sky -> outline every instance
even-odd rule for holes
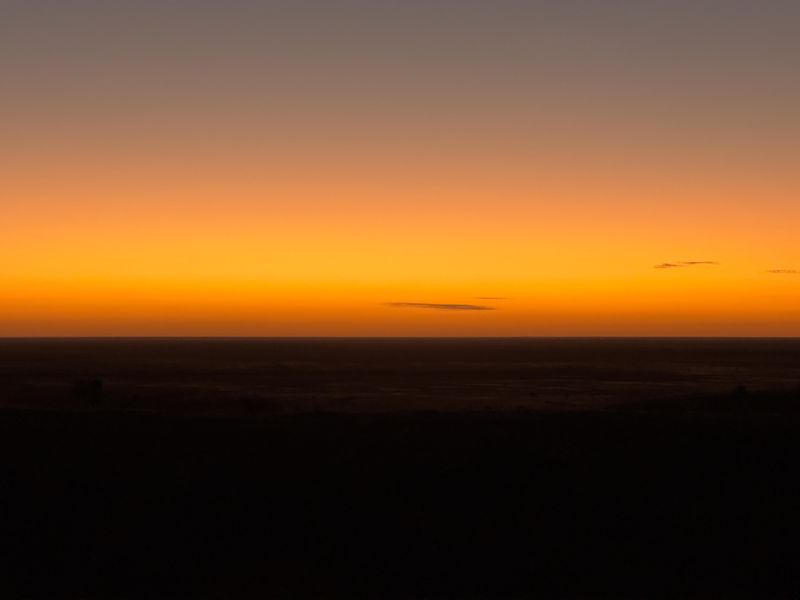
[[[800,336],[800,35],[800,3],[792,0],[54,0],[0,0],[0,332],[2,336]]]

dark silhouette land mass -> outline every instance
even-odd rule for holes
[[[502,339],[490,340],[0,340],[0,532],[0,598],[791,598],[800,592],[798,460],[800,456],[800,340],[548,340]]]

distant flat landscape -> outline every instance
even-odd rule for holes
[[[162,339],[111,338],[105,339],[0,339],[0,403],[6,407],[51,410],[86,410],[86,403],[72,392],[75,381],[98,378],[104,385],[99,410],[169,414],[235,416],[245,413],[261,415],[306,412],[358,412],[514,410],[559,411],[665,408],[684,406],[693,398],[726,396],[738,391],[772,396],[792,397],[800,395],[800,339],[543,338],[357,339],[179,338]]]
[[[800,341],[788,339],[507,339],[7,339],[0,342],[0,535],[0,596],[13,599],[268,598],[559,598],[790,598],[800,593],[796,472],[800,451]]]

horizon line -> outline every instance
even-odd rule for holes
[[[23,340],[546,340],[563,339],[586,340],[635,340],[652,339],[675,340],[800,340],[800,335],[788,335],[784,336],[768,335],[606,335],[536,335],[456,336],[411,336],[386,336],[382,335],[368,336],[269,336],[181,335],[142,336],[108,335],[83,336],[79,335],[33,336],[0,336],[0,341]]]

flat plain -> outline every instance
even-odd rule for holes
[[[145,598],[360,597],[379,598],[793,597],[800,591],[796,470],[800,452],[800,339],[306,339],[20,340],[0,341],[0,530],[3,535],[0,592],[7,598]]]

